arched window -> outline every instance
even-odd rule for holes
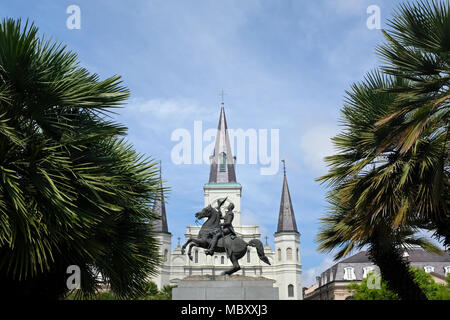
[[[352,267],[348,267],[344,268],[344,280],[356,280],[356,276],[354,272],[354,268]]]
[[[197,263],[198,263],[198,250],[195,250],[194,255],[194,262]]]
[[[247,254],[247,263],[250,263],[251,261],[250,249],[249,251],[248,249]]]
[[[296,257],[298,263],[300,260],[299,250],[297,247],[296,252]]]
[[[289,284],[288,287],[288,297],[294,297],[294,286],[291,284]]]
[[[281,251],[280,247],[277,251],[278,253],[278,261],[281,261],[282,260],[281,255]]]
[[[292,260],[293,259],[292,254],[292,250],[291,248],[287,248],[286,251],[286,256],[288,261]]]
[[[226,170],[226,153],[222,152],[220,155],[220,163],[219,168],[220,172],[225,172]]]
[[[166,248],[164,251],[164,262],[167,262],[168,258],[168,251]]]
[[[221,256],[221,264],[224,264],[224,256]]]

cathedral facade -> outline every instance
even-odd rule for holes
[[[274,234],[274,249],[265,241],[264,251],[269,260],[271,265],[267,265],[259,259],[255,248],[249,247],[246,256],[239,260],[242,269],[235,274],[248,276],[263,277],[275,280],[274,286],[279,289],[279,298],[283,300],[291,299],[296,300],[302,300],[300,244],[300,235],[298,231],[287,182],[286,173],[284,172],[277,230]],[[247,242],[253,239],[260,239],[261,235],[257,225],[242,225],[241,220],[241,197],[243,189],[236,177],[235,160],[232,154],[228,133],[224,107],[223,102],[222,104],[214,151],[211,160],[209,180],[203,187],[204,193],[204,207],[211,205],[216,208],[219,199],[227,199],[221,208],[222,214],[230,203],[234,204],[234,219],[232,224],[237,235]],[[154,226],[160,245],[163,262],[158,275],[152,279],[160,288],[166,285],[175,285],[183,278],[194,275],[218,275],[232,266],[225,253],[216,253],[212,256],[205,255],[205,249],[194,247],[192,252],[193,260],[189,259],[186,253],[183,255],[180,244],[172,251],[172,235],[169,231],[165,206],[163,196],[161,200],[156,202],[154,209],[161,217]],[[186,226],[185,240],[197,236],[201,226]]]

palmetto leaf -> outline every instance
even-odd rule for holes
[[[409,85],[396,90],[399,94],[397,102],[387,116],[379,120],[377,125],[382,126],[389,124],[402,138],[397,141],[400,152],[404,153],[408,151],[419,138],[424,129],[430,125],[429,120],[434,117],[434,131],[442,127],[448,127],[448,117],[450,97],[450,6],[448,2],[426,1],[420,1],[416,3],[410,3],[402,5],[388,24],[390,29],[384,32],[387,43],[377,48],[378,52],[386,64],[383,69],[386,73],[411,80]],[[387,137],[388,142],[393,142],[392,137]],[[401,117],[404,121],[394,124]]]
[[[0,25],[0,281],[5,292],[19,295],[32,291],[39,294],[62,297],[67,290],[65,282],[68,265],[79,265],[82,273],[82,295],[92,295],[101,283],[94,271],[100,272],[118,297],[129,298],[140,294],[149,276],[155,273],[159,260],[158,245],[151,228],[151,222],[158,217],[149,207],[159,196],[160,191],[157,163],[151,159],[138,154],[123,138],[126,133],[125,127],[107,119],[105,115],[113,108],[120,106],[129,95],[129,91],[121,85],[120,77],[116,76],[103,80],[79,66],[77,56],[60,44],[38,38],[36,26],[6,18]],[[51,290],[45,288],[55,285]]]

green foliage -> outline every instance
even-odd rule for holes
[[[100,285],[99,271],[117,298],[131,298],[141,295],[148,276],[154,274],[159,261],[158,244],[151,229],[150,222],[157,218],[150,208],[160,193],[157,162],[136,153],[124,139],[126,128],[108,119],[111,109],[119,106],[129,97],[129,91],[121,85],[120,77],[116,76],[103,80],[79,66],[76,55],[60,44],[39,39],[34,25],[6,18],[0,25],[0,268],[0,280],[3,292],[11,296],[29,296],[54,299],[67,295],[66,281],[68,265],[78,265],[81,269],[81,289],[75,293],[81,297],[94,296]]]
[[[160,291],[155,283],[149,280],[144,286],[143,292],[141,296],[134,297],[134,299],[141,300],[172,300],[172,289],[176,286],[165,285]],[[120,298],[116,296],[110,291],[101,291],[96,294],[87,298],[87,299],[92,300],[119,300]],[[78,298],[73,294],[66,296],[66,300],[74,300]]]
[[[399,300],[398,295],[388,289],[388,285],[386,281],[382,280],[380,283],[380,288],[371,288],[370,290],[367,284],[368,279],[371,274],[369,274],[368,277],[362,280],[361,284],[351,283],[348,287],[352,294],[354,300]]]
[[[406,3],[400,6],[388,24],[389,28],[384,32],[386,43],[378,47],[378,52],[384,62],[382,69],[387,74],[407,80],[406,85],[388,90],[397,96],[394,103],[390,105],[389,112],[377,122],[376,133],[386,131],[390,132],[380,136],[381,140],[379,151],[383,152],[393,148],[406,163],[402,166],[403,175],[398,185],[411,195],[410,199],[403,198],[403,209],[397,213],[397,223],[403,223],[414,214],[431,223],[429,227],[434,230],[437,238],[443,239],[446,246],[450,248],[450,218],[448,206],[449,182],[449,162],[448,158],[450,133],[450,124],[449,120],[450,110],[450,4],[446,1],[421,1],[416,3]]]
[[[65,300],[119,300],[119,298],[117,297],[109,291],[99,291],[93,295],[87,296],[82,297],[84,296],[77,295],[73,292],[69,294],[65,297]]]
[[[437,284],[434,281],[432,276],[420,268],[410,268],[410,272],[413,274],[414,280],[419,286],[429,300],[450,300],[450,277],[447,275],[447,285]],[[369,276],[362,280],[361,284],[352,283],[347,287],[352,293],[354,300],[399,300],[399,296],[389,289],[387,281],[381,279],[380,288],[368,288],[367,282],[370,277],[370,273]]]
[[[389,283],[389,287],[405,299],[425,298],[408,273],[407,263],[402,261],[395,248],[405,244],[416,244],[435,252],[440,251],[426,239],[414,235],[419,228],[432,230],[438,239],[443,239],[446,247],[450,246],[450,218],[448,206],[450,164],[448,157],[449,142],[450,88],[450,35],[450,4],[443,2],[421,1],[422,2],[401,5],[388,24],[390,29],[384,32],[386,43],[377,49],[386,65],[379,70],[368,73],[363,81],[353,85],[347,94],[342,113],[343,131],[332,139],[338,153],[325,159],[329,168],[328,174],[317,179],[330,187],[327,197],[330,212],[321,219],[322,224],[317,239],[320,251],[329,252],[336,249],[335,259],[342,258],[352,251],[368,245],[371,259],[379,265],[382,274]],[[395,268],[389,265],[395,262]]]
[[[147,290],[144,295],[139,298],[141,300],[172,300],[172,290],[175,286],[168,285],[164,286],[161,290],[158,290],[157,286],[154,282],[150,281],[147,286]]]

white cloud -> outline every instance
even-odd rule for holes
[[[321,275],[321,273],[336,263],[332,259],[327,257],[322,261],[320,265],[307,269],[302,272],[302,286],[305,287],[309,287],[315,283],[316,281],[316,277]]]
[[[314,170],[315,173],[322,174],[326,172],[326,166],[324,161],[324,157],[335,154],[334,147],[331,140],[338,132],[338,128],[335,126],[327,124],[320,124],[309,129],[300,137],[300,147],[304,156],[303,159],[306,166],[310,169]]]
[[[211,112],[206,108],[200,107],[197,102],[189,99],[165,99],[157,98],[155,99],[146,100],[138,99],[134,99],[130,104],[128,111],[142,115],[145,114],[150,114],[160,119],[169,119],[174,117],[177,119],[189,117],[197,115],[201,115],[203,116]]]
[[[251,211],[246,209],[244,209],[241,214],[241,224],[244,225],[258,225],[259,227],[259,232],[261,233],[261,237],[263,238],[270,235],[269,231],[267,227],[263,225],[261,225],[261,222],[264,221],[264,218],[268,219],[266,218],[268,217],[263,217],[262,215],[258,215]]]

